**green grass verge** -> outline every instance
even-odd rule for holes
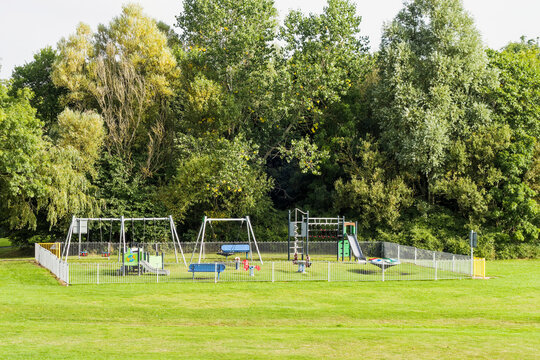
[[[112,285],[60,286],[48,271],[28,261],[0,261],[0,357],[12,359],[82,359],[105,358],[156,359],[180,358],[259,359],[289,358],[294,359],[330,358],[355,359],[367,357],[388,358],[431,358],[450,359],[471,357],[489,359],[535,358],[540,343],[540,261],[504,261],[488,263],[488,275],[496,277],[490,280],[411,281],[403,282],[339,282],[241,283],[181,283]]]
[[[5,238],[0,238],[0,247],[7,247],[12,245],[9,239]]]

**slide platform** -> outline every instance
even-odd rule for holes
[[[140,263],[141,267],[147,272],[155,274],[164,275],[170,275],[170,271],[165,269],[156,268],[150,265],[148,262],[141,260]]]
[[[362,252],[356,237],[353,235],[347,235],[350,246],[353,252],[353,254],[357,260],[357,262],[366,262],[366,259]]]

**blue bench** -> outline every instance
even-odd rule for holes
[[[193,274],[193,278],[194,280],[195,273],[198,272],[213,272],[211,273],[217,272],[218,274],[218,281],[219,279],[220,273],[224,271],[225,270],[225,266],[224,264],[216,263],[195,263],[189,265],[189,269],[188,272],[192,272]]]
[[[250,246],[249,244],[225,244],[221,246],[221,251],[217,254],[227,257],[236,253],[245,253],[247,258],[250,251],[251,251]]]

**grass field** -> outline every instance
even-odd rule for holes
[[[81,359],[104,358],[155,359],[177,358],[262,359],[288,358],[301,359],[324,358],[355,359],[367,357],[386,358],[437,358],[532,359],[540,357],[540,261],[504,261],[488,263],[488,275],[496,277],[488,280],[409,281],[405,282],[360,282],[222,283],[185,283],[112,285],[60,286],[48,271],[28,261],[0,260],[0,359]]]

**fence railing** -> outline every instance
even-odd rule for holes
[[[35,258],[36,262],[51,271],[54,275],[67,284],[69,284],[69,267],[68,263],[64,261],[59,258],[49,250],[36,243],[35,246]]]
[[[470,263],[462,260],[449,261],[445,260],[437,261],[431,266],[423,266],[408,262],[404,262],[396,266],[379,268],[369,263],[323,261],[313,261],[308,268],[305,263],[300,262],[296,264],[290,261],[278,261],[266,262],[262,265],[257,262],[245,271],[243,264],[232,261],[218,262],[225,265],[225,270],[219,272],[220,267],[214,266],[215,271],[191,273],[183,264],[173,263],[164,264],[164,269],[168,271],[168,276],[158,272],[150,272],[136,271],[126,272],[119,263],[112,262],[90,263],[70,263],[69,268],[69,284],[152,283],[196,282],[281,282],[304,281],[383,281],[460,279],[470,277],[465,274],[453,271],[456,267],[464,267]]]
[[[224,259],[216,255],[223,242],[205,242],[203,262],[214,262],[226,265],[226,271],[219,273],[190,273],[183,263],[173,263],[174,258],[165,258],[165,268],[170,275],[138,270],[135,274],[131,272],[126,273],[121,261],[115,261],[119,247],[119,243],[81,243],[81,249],[93,255],[107,253],[111,261],[96,262],[90,259],[80,262],[64,262],[39,244],[35,245],[35,257],[37,262],[48,269],[61,280],[68,284],[142,283],[196,281],[222,281],[229,282],[256,281],[374,281],[459,279],[473,276],[478,277],[485,277],[485,260],[476,258],[473,266],[469,256],[420,249],[413,247],[383,242],[361,242],[360,246],[367,257],[387,257],[399,260],[399,265],[380,268],[368,262],[348,262],[328,261],[337,254],[336,242],[310,242],[310,254],[314,256],[309,267],[303,262],[294,263],[286,260],[287,242],[259,243],[260,252],[270,260],[263,263],[252,262],[260,268],[254,268],[244,271],[241,263]],[[169,253],[175,250],[172,243],[144,243],[145,251],[155,251]],[[182,247],[188,261],[195,243],[182,243]],[[78,242],[71,246],[69,256],[79,256]]]
[[[415,247],[402,245],[388,242],[358,242],[364,255],[371,257],[382,257],[411,260],[451,260],[454,258],[457,260],[466,260],[470,259],[468,255],[461,255],[444,252],[421,249]],[[117,254],[119,247],[119,242],[82,242],[80,246],[80,252],[85,250],[90,253],[97,254],[106,253]],[[309,254],[313,256],[321,255],[328,256],[337,256],[337,243],[334,241],[309,241]],[[286,256],[287,254],[288,245],[286,241],[280,242],[257,242],[261,253],[281,255]],[[131,243],[132,248],[141,244],[146,250],[151,251],[170,253],[174,252],[174,246],[172,242],[160,243],[147,242],[145,243]],[[203,248],[203,254],[215,254],[225,242],[205,242]],[[195,244],[194,242],[182,242],[181,245],[185,254],[191,254]],[[75,241],[71,243],[68,256],[77,256],[79,253],[79,244]],[[64,243],[61,244],[63,250]]]

